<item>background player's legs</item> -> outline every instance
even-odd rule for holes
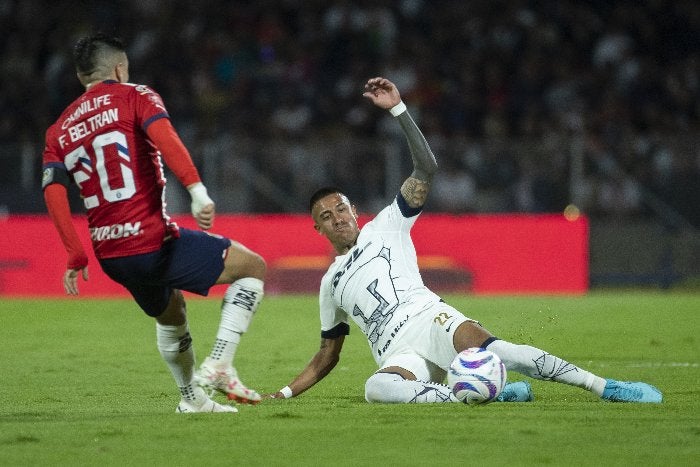
[[[246,332],[264,295],[264,280],[266,265],[262,257],[239,243],[233,241],[223,267],[224,269],[216,284],[231,284],[225,293],[222,305],[222,314],[215,342],[210,353],[201,366],[197,376],[198,381],[201,385],[227,394],[229,398],[240,402],[255,403],[261,399],[258,393],[245,387],[238,377],[233,362],[242,334]]]

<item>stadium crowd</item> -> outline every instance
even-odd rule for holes
[[[70,48],[78,36],[97,29],[124,37],[135,71],[132,81],[150,85],[163,96],[173,121],[207,180],[223,210],[258,212],[304,210],[308,196],[318,185],[343,182],[349,196],[368,212],[385,203],[385,165],[392,160],[375,145],[362,145],[364,139],[382,137],[388,144],[404,136],[369,113],[376,111],[361,98],[362,85],[369,76],[386,76],[395,82],[434,150],[441,168],[431,195],[430,209],[454,212],[559,212],[570,202],[591,215],[645,215],[664,211],[700,227],[700,4],[693,0],[604,1],[550,0],[537,1],[319,0],[191,1],[177,0],[74,1],[2,0],[0,10],[0,145],[36,144],[37,177],[44,132],[61,110],[82,92],[74,74]],[[43,209],[36,181],[36,210]],[[15,159],[0,158],[2,168]]]

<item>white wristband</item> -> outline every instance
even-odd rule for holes
[[[293,394],[291,388],[288,386],[286,386],[282,388],[278,391],[284,396],[285,399],[290,398],[291,398]]]
[[[404,104],[402,100],[400,103],[390,109],[389,110],[391,114],[395,117],[406,111],[407,108],[405,104]]]

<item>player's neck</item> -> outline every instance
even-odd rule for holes
[[[86,91],[89,90],[96,85],[101,84],[101,83],[110,81],[113,82],[120,82],[116,77],[112,76],[110,76],[110,77],[97,79],[93,80],[86,84],[85,83],[85,87]]]
[[[336,251],[340,256],[345,255],[356,245],[356,242],[354,242],[350,244],[345,244],[337,245],[335,248]]]

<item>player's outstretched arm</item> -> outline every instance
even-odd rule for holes
[[[393,83],[385,78],[378,77],[367,80],[363,95],[379,107],[390,111],[393,116],[397,118],[406,137],[413,161],[413,172],[404,182],[401,188],[401,193],[411,207],[418,208],[425,204],[433,177],[437,170],[437,162],[424,136],[410,115],[401,99],[399,91]]]
[[[287,386],[276,393],[266,395],[267,398],[288,398],[297,396],[310,388],[330,373],[333,368],[337,365],[342,348],[345,335],[334,339],[328,339],[322,338],[319,350],[309,363],[295,379]]]
[[[431,150],[421,131],[406,110],[401,113],[396,117],[400,124],[406,137],[412,157],[413,165],[413,171],[409,177],[405,180],[401,187],[401,194],[411,208],[419,208],[425,205],[433,177],[437,170],[437,163]]]

